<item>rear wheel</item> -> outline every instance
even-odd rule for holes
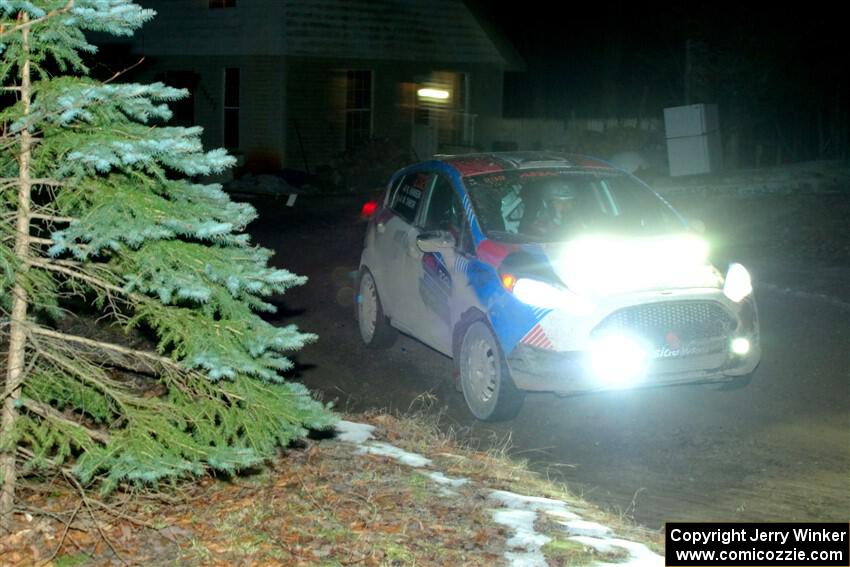
[[[361,338],[365,345],[370,348],[386,348],[392,345],[396,338],[398,332],[391,327],[384,313],[373,276],[365,267],[361,273],[357,296],[355,304],[357,317]]]
[[[512,419],[518,414],[524,401],[525,393],[517,389],[513,382],[507,365],[497,340],[488,326],[482,322],[475,322],[467,329],[462,342],[459,355],[460,379],[462,389],[467,405],[475,417],[484,421],[496,421]]]

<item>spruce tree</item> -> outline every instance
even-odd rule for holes
[[[253,245],[243,231],[256,214],[250,205],[232,202],[219,186],[190,180],[226,170],[234,161],[224,150],[203,151],[199,128],[169,127],[169,104],[188,93],[160,84],[108,84],[88,78],[85,58],[96,51],[84,35],[88,30],[128,36],[155,14],[127,0],[0,0],[0,81],[7,104],[0,110],[0,364],[3,374],[0,444],[0,521],[9,526],[17,478],[46,469],[70,469],[82,485],[106,493],[123,483],[149,483],[217,471],[231,473],[260,463],[310,428],[329,428],[335,419],[329,408],[312,399],[303,385],[284,381],[280,374],[292,366],[286,354],[316,338],[291,326],[276,328],[257,314],[274,310],[267,297],[305,282],[305,278],[268,266],[271,252]],[[67,324],[81,305],[90,306],[92,324]]]

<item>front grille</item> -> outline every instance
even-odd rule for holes
[[[736,328],[736,320],[719,303],[708,301],[677,301],[646,304],[629,307],[616,311],[604,319],[590,334],[594,337],[614,332],[626,332],[636,334],[656,345],[662,345],[670,342],[671,333],[676,336],[676,341],[694,341],[728,336]]]

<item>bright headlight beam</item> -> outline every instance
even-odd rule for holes
[[[593,306],[590,302],[566,289],[560,288],[545,282],[531,278],[518,278],[513,286],[512,290],[516,298],[529,305],[551,309],[564,309],[576,313],[585,313],[592,310]]]
[[[581,237],[565,244],[557,260],[558,265],[569,271],[569,280],[565,280],[570,289],[580,294],[595,295],[620,292],[626,289],[653,288],[674,282],[680,287],[691,285],[698,287],[710,278],[713,269],[707,262],[709,247],[705,239],[689,234],[664,236],[629,238],[601,235],[596,235]]]
[[[751,294],[753,290],[750,274],[741,264],[734,263],[729,266],[723,289],[724,295],[734,302],[738,303]]]
[[[590,348],[590,365],[593,375],[601,382],[608,386],[615,387],[626,387],[642,376],[646,367],[647,352],[639,342],[633,338],[626,335],[614,334],[596,340]]]

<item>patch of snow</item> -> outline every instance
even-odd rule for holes
[[[337,440],[356,444],[361,444],[373,438],[374,426],[367,424],[346,421],[341,419],[337,424],[336,429],[338,433]]]
[[[455,488],[462,486],[468,483],[470,479],[464,478],[453,478],[445,476],[442,472],[429,471],[427,472],[423,472],[423,474],[435,482],[442,485],[448,485]]]
[[[491,509],[494,522],[507,527],[514,534],[505,542],[509,549],[505,554],[506,558],[513,567],[526,567],[547,566],[546,558],[541,551],[542,546],[551,541],[549,537],[536,532],[534,525],[537,515],[534,510],[510,509]]]
[[[403,464],[416,468],[430,465],[432,461],[426,457],[413,453],[408,452],[387,443],[379,442],[372,442],[361,446],[355,454],[363,454],[370,453],[390,457]]]
[[[566,504],[562,501],[548,498],[522,495],[507,491],[498,490],[490,492],[490,498],[501,502],[505,507],[535,511],[542,511],[559,518],[564,519],[580,519],[579,516],[569,511]]]
[[[507,551],[504,555],[508,562],[512,567],[548,567],[548,564],[543,553],[539,551],[535,552],[517,552]]]
[[[572,540],[605,553],[625,551],[630,555],[624,563],[604,564],[603,567],[628,566],[636,567],[654,565],[662,566],[665,560],[642,544],[610,536],[611,529],[601,524],[583,520],[562,501],[550,498],[529,496],[501,490],[489,492],[489,498],[501,504],[502,508],[490,510],[494,522],[508,528],[511,532],[504,557],[512,567],[547,567],[547,562],[541,548],[551,541],[550,537],[535,530],[534,524],[540,513],[555,518]],[[432,460],[421,455],[405,451],[388,443],[373,441],[374,426],[342,420],[337,424],[338,440],[360,445],[354,454],[374,454],[389,457],[405,465],[418,468],[432,465]],[[456,497],[457,493],[449,488],[456,488],[471,482],[466,478],[452,478],[439,471],[420,471],[439,485],[439,494],[444,497]]]
[[[582,520],[572,520],[565,522],[560,522],[570,534],[577,536],[584,536],[603,537],[611,533],[611,529],[598,523]]]
[[[605,553],[625,551],[630,555],[625,562],[610,565],[643,566],[663,565],[665,560],[642,544],[609,536],[613,530],[601,524],[583,520],[576,514],[569,510],[565,502],[548,498],[528,496],[502,490],[490,492],[490,498],[502,503],[507,509],[492,510],[495,522],[507,526],[513,530],[514,534],[507,542],[508,548],[515,548],[504,555],[514,567],[530,565],[546,565],[545,557],[540,564],[536,555],[542,555],[541,547],[552,539],[535,531],[534,523],[540,513],[559,518],[558,522],[571,537],[568,538]],[[516,553],[516,547],[524,547],[527,553]]]
[[[569,539],[593,548],[602,553],[610,553],[624,550],[629,553],[629,558],[624,562],[597,564],[601,567],[630,566],[634,567],[657,566],[662,567],[664,564],[664,558],[650,550],[645,545],[627,540],[616,538],[600,538],[588,536],[574,536]]]

